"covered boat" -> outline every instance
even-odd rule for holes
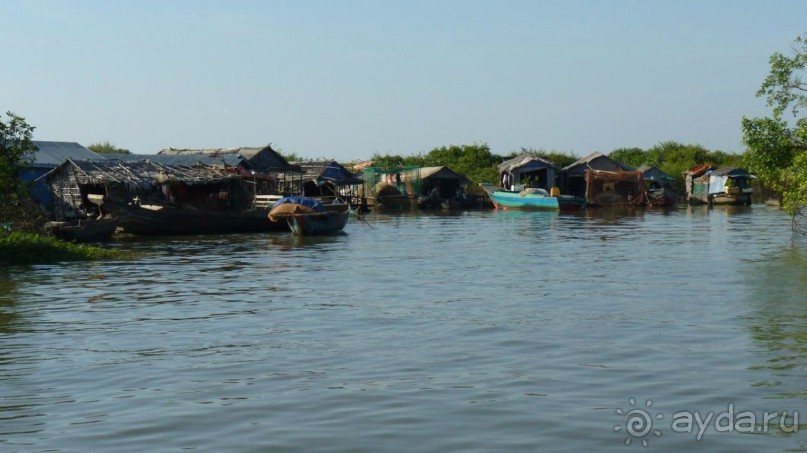
[[[302,236],[308,236],[332,234],[341,232],[347,223],[350,212],[350,205],[346,203],[330,204],[323,204],[319,201],[309,197],[284,197],[274,203],[268,215],[270,221],[278,223],[286,222],[293,233]]]
[[[750,182],[756,177],[744,169],[733,167],[715,168],[709,165],[700,165],[684,172],[688,202],[698,204],[723,204],[736,205],[741,204],[748,205],[752,203],[753,188]]]

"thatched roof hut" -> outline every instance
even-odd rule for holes
[[[525,185],[532,187],[539,187],[549,191],[556,183],[556,176],[559,169],[554,163],[546,159],[530,154],[523,154],[514,158],[505,161],[498,165],[499,177],[503,188],[510,189],[514,186]]]
[[[586,193],[586,172],[590,170],[613,172],[633,171],[633,168],[617,162],[605,155],[599,152],[595,152],[563,168],[561,172],[561,182],[560,186],[562,193],[580,197],[584,197]]]
[[[251,203],[252,195],[249,188],[243,178],[216,167],[166,165],[144,160],[130,162],[115,160],[85,161],[69,159],[40,178],[50,189],[52,196],[51,212],[55,218],[80,218],[86,216],[89,210],[94,209],[90,201],[91,195],[104,198],[120,203],[127,203],[136,197],[142,200],[158,200],[162,202],[177,203],[181,201],[208,196],[213,193],[227,193],[228,198],[239,204]]]

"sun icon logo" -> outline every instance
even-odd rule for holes
[[[618,432],[624,429],[628,435],[625,441],[625,445],[630,445],[634,439],[641,439],[642,447],[648,447],[648,442],[646,438],[651,432],[657,437],[661,437],[661,432],[657,429],[653,429],[653,419],[661,420],[664,416],[661,412],[652,417],[648,409],[652,406],[652,400],[647,400],[644,408],[635,408],[636,403],[634,398],[629,398],[629,403],[632,408],[626,412],[620,408],[616,409],[616,414],[624,417],[624,425],[615,425],[613,430]]]

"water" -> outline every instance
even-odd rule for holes
[[[172,451],[564,451],[641,449],[643,439],[654,450],[766,451],[807,450],[807,246],[792,242],[787,215],[761,205],[748,208],[680,208],[673,212],[591,213],[583,215],[489,211],[449,215],[370,215],[365,223],[348,224],[345,235],[299,240],[285,233],[120,240],[113,246],[143,250],[146,257],[134,261],[81,263],[0,270],[0,451]],[[754,413],[759,431],[763,412],[788,411],[784,432],[775,421],[765,433],[718,432],[712,423],[697,440],[698,427],[672,426],[676,413],[728,413],[731,403],[736,413]],[[630,424],[639,414],[639,409],[651,416],[648,429]],[[802,412],[794,434],[793,411]]]

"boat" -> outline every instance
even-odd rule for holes
[[[287,223],[293,234],[304,236],[309,236],[333,234],[341,232],[347,223],[351,211],[349,203],[324,204],[310,197],[284,197],[274,203],[268,215],[269,220],[275,223]]]
[[[724,205],[751,205],[753,193],[752,181],[756,177],[743,168],[731,167],[715,168],[709,165],[701,165],[690,169],[684,172],[688,203],[693,204]]]
[[[584,198],[577,197],[572,195],[558,195],[558,202],[560,211],[565,212],[574,212],[584,210],[588,205],[588,201]]]
[[[117,219],[113,218],[105,218],[101,219],[83,219],[67,221],[51,221],[46,224],[46,228],[56,237],[60,239],[80,243],[105,242],[110,240],[118,225]]]
[[[233,209],[207,209],[188,206],[174,206],[166,204],[152,203],[142,203],[135,199],[131,203],[109,202],[105,204],[109,211],[118,217],[119,224],[124,232],[143,235],[211,234],[277,231],[288,231],[286,224],[273,223],[267,220],[268,208],[257,206],[241,210]]]
[[[583,209],[586,205],[586,201],[577,197],[560,195],[553,196],[544,189],[536,188],[527,188],[522,190],[516,191],[503,190],[488,183],[480,183],[480,187],[488,194],[495,208],[500,209],[529,210],[557,210],[570,211]]]
[[[659,207],[673,207],[678,201],[679,196],[677,192],[668,186],[663,186],[659,187],[651,187],[647,189],[648,202],[648,206],[656,208]]]

